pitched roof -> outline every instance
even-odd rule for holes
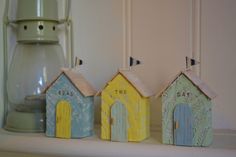
[[[134,74],[134,73],[129,70],[119,70],[115,76],[111,79],[111,81],[119,74],[120,74],[134,87],[141,96],[146,97],[150,97],[150,96],[154,95],[152,91],[147,88],[144,84],[138,77],[138,76]],[[103,89],[105,89],[108,84],[109,83],[107,83]],[[100,93],[101,92],[97,93],[100,94]]]
[[[71,82],[83,95],[87,97],[88,96],[92,96],[96,94],[96,91],[94,89],[89,83],[83,76],[83,75],[79,73],[72,69],[68,69],[64,68],[60,70],[62,71],[47,88],[46,91],[59,77],[60,76],[63,74],[68,78]]]
[[[163,92],[167,90],[170,85],[181,75],[183,74],[185,76],[196,86],[199,90],[209,98],[212,99],[216,97],[217,96],[215,92],[211,90],[207,84],[205,83],[196,75],[190,70],[185,70],[187,71],[182,71],[171,81],[162,89],[160,93],[156,95],[158,97],[163,94]]]

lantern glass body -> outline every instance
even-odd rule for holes
[[[5,23],[4,27],[5,41],[11,41],[13,40],[7,40],[7,37],[16,37],[17,43],[13,55],[9,54],[7,46],[13,46],[12,42],[10,44],[6,43],[6,47],[4,47],[5,67],[4,74],[5,72],[6,88],[5,89],[7,94],[5,100],[5,124],[4,128],[10,131],[25,132],[45,132],[46,108],[46,104],[45,91],[47,87],[57,76],[59,74],[62,67],[66,67],[65,63],[64,54],[62,48],[59,44],[61,40],[59,40],[58,35],[62,30],[67,35],[66,31],[62,29],[59,25],[65,23],[60,21],[58,15],[58,11],[62,9],[69,13],[69,10],[65,8],[58,8],[58,0],[17,0],[12,3],[6,3],[4,20],[12,16],[12,24]],[[13,6],[15,6],[15,14],[10,16],[11,11],[8,10]],[[8,36],[8,27],[14,27],[13,31]],[[10,64],[8,64],[9,59],[11,59]],[[69,6],[69,1],[67,1],[67,5]],[[8,4],[14,4],[11,6]]]
[[[27,132],[27,130],[30,132],[43,132],[45,128],[45,108],[46,104],[44,91],[49,83],[60,73],[60,68],[65,66],[64,56],[63,54],[62,47],[58,44],[39,43],[27,44],[17,43],[15,50],[10,66],[8,75],[7,86],[9,109],[6,128],[9,130]],[[26,121],[25,125],[19,125],[16,123]]]

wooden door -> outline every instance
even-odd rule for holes
[[[112,105],[111,110],[111,139],[112,141],[127,142],[127,111],[125,107],[122,103],[118,102],[116,102]]]
[[[177,145],[192,146],[193,135],[192,122],[192,111],[190,106],[186,104],[180,104],[176,106],[174,112],[174,144]]]
[[[63,101],[59,101],[56,108],[56,137],[61,138],[70,138],[71,136],[71,107],[69,102],[67,101],[61,100]]]

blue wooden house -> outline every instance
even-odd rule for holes
[[[96,92],[88,82],[82,75],[78,73],[74,70],[68,69],[62,69],[62,71],[56,79],[50,84],[46,90],[46,135],[50,137],[67,138],[80,138],[93,135],[94,109],[94,96]]]
[[[212,130],[212,99],[216,97],[216,94],[196,75],[192,71],[188,70],[179,73],[170,83],[166,85],[164,89],[157,95],[158,99],[158,104],[161,104],[162,124],[162,141],[164,144],[168,144],[188,146],[209,146],[212,142],[213,137]]]

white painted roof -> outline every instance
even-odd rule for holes
[[[61,73],[57,76],[48,87],[46,90],[59,78],[62,74],[66,74],[65,75],[71,82],[83,95],[87,97],[88,96],[92,96],[96,94],[96,92],[92,86],[90,84],[83,76],[83,75],[77,72],[76,70],[63,68]]]
[[[160,91],[162,92],[160,92],[156,95],[157,97],[161,96],[164,91],[167,90],[167,89],[179,76],[183,74],[184,75],[196,86],[199,90],[209,98],[212,99],[216,97],[217,96],[215,92],[211,90],[207,84],[202,81],[200,77],[199,77],[190,70],[185,70],[187,71],[182,71],[171,81]]]
[[[149,97],[154,95],[154,93],[145,86],[143,82],[139,79],[139,77],[129,70],[119,70],[117,74],[109,81],[111,81],[119,74],[120,74],[134,87],[141,96],[145,97]],[[108,84],[109,83],[107,83],[103,89],[105,89]],[[96,95],[100,95],[101,91],[100,92]]]

